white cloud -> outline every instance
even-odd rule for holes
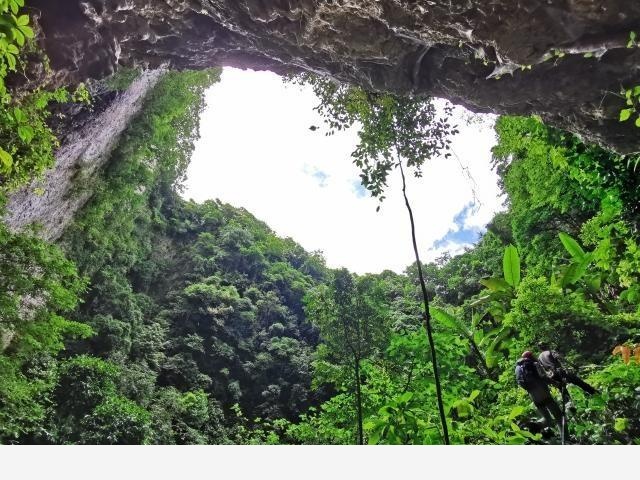
[[[357,142],[357,133],[353,130],[326,137],[324,127],[317,131],[309,130],[311,125],[323,126],[322,119],[312,110],[318,101],[310,90],[283,84],[279,77],[271,73],[224,69],[221,82],[207,91],[207,107],[202,115],[201,135],[189,169],[184,197],[200,201],[215,198],[238,207],[244,207],[282,236],[290,236],[308,250],[322,250],[330,267],[343,266],[360,273],[389,269],[401,271],[413,261],[409,225],[397,175],[391,179],[386,199],[380,212],[376,213],[377,200],[361,195],[356,187],[359,170],[351,163],[350,154]],[[408,191],[414,207],[419,245],[424,260],[434,259],[443,249],[430,249],[435,241],[460,228],[452,219],[473,199],[472,186],[456,159],[435,159],[427,165],[422,179],[409,179]],[[468,127],[461,122],[461,133],[454,139],[453,148],[463,167],[468,168],[477,185],[476,192],[482,204],[477,211],[465,219],[465,228],[483,227],[501,205],[495,175],[489,168],[490,150],[494,135],[490,127]]]

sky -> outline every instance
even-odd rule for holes
[[[308,251],[322,251],[330,268],[345,267],[357,273],[377,273],[386,269],[401,272],[414,261],[409,220],[402,195],[399,172],[392,173],[381,210],[377,213],[378,200],[370,197],[360,184],[358,169],[352,163],[350,155],[357,143],[357,131],[353,129],[328,136],[322,119],[312,108],[319,103],[312,91],[296,85],[287,85],[274,73],[225,68],[220,82],[206,92],[206,107],[201,116],[201,137],[196,146],[184,185],[183,197],[200,202],[209,199],[216,199],[234,206],[245,208],[282,237],[291,237]],[[495,142],[492,116],[472,116],[457,106],[454,115],[460,133],[453,138],[452,157],[432,159],[424,166],[422,179],[408,178],[407,190],[414,212],[419,250],[423,261],[432,261],[447,251],[453,255],[474,243],[503,202],[497,184],[497,177],[490,167],[490,149]],[[319,130],[311,131],[309,126],[319,126]]]

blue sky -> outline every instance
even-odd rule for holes
[[[201,117],[201,134],[188,171],[183,196],[199,201],[217,198],[238,207],[243,207],[268,224],[278,235],[291,237],[309,251],[322,250],[330,267],[346,267],[358,273],[377,272],[388,269],[400,272],[413,261],[409,224],[396,171],[391,175],[381,212],[376,212],[377,203],[360,184],[358,169],[353,165],[350,155],[357,143],[357,132],[353,129],[327,136],[323,121],[313,109],[318,101],[310,90],[285,84],[273,73],[225,69],[220,82],[206,93],[207,106]],[[453,139],[453,159],[436,158],[426,164],[423,178],[408,178],[408,192],[413,204],[421,256],[431,261],[446,252],[456,254],[472,243],[502,204],[495,174],[490,167],[490,149],[496,137],[492,129],[493,117],[471,117],[464,110],[457,108],[454,115],[461,133]],[[310,125],[321,126],[316,132],[309,129]]]
[[[462,247],[473,244],[478,241],[485,228],[477,226],[466,227],[467,220],[474,215],[473,214],[477,207],[476,203],[471,202],[453,217],[454,228],[450,229],[445,236],[435,241],[433,245],[435,249],[445,248],[449,245],[456,245]]]

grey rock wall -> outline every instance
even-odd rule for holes
[[[69,132],[57,153],[55,166],[47,171],[44,178],[10,195],[4,220],[11,230],[19,231],[30,225],[35,224],[43,226],[40,235],[47,240],[55,241],[61,236],[65,228],[73,219],[75,214],[83,207],[93,194],[93,186],[98,175],[107,162],[122,133],[139,112],[147,95],[156,84],[165,71],[160,69],[143,72],[128,89],[113,99],[108,107],[77,130]]]

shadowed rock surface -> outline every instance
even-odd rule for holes
[[[9,195],[4,221],[12,230],[19,231],[32,224],[37,224],[42,227],[40,235],[44,239],[55,241],[61,236],[64,230],[73,220],[75,215],[93,195],[96,179],[102,168],[107,162],[121,135],[140,110],[147,95],[154,87],[164,72],[159,69],[142,73],[126,91],[111,99],[107,107],[85,123],[72,129],[63,140],[61,148],[57,151],[55,166],[46,172],[43,179],[36,180],[33,184]],[[41,188],[41,195],[34,192],[35,188]]]
[[[29,3],[40,13],[45,47],[62,82],[105,77],[120,65],[154,67],[195,68],[223,65],[282,71],[311,70],[368,87],[402,93],[425,93],[447,98],[478,112],[541,115],[545,121],[622,152],[638,151],[638,131],[631,122],[619,123],[618,115],[625,102],[619,97],[620,88],[640,84],[640,48],[626,48],[630,30],[640,31],[640,2],[625,0],[412,0],[34,0]]]

